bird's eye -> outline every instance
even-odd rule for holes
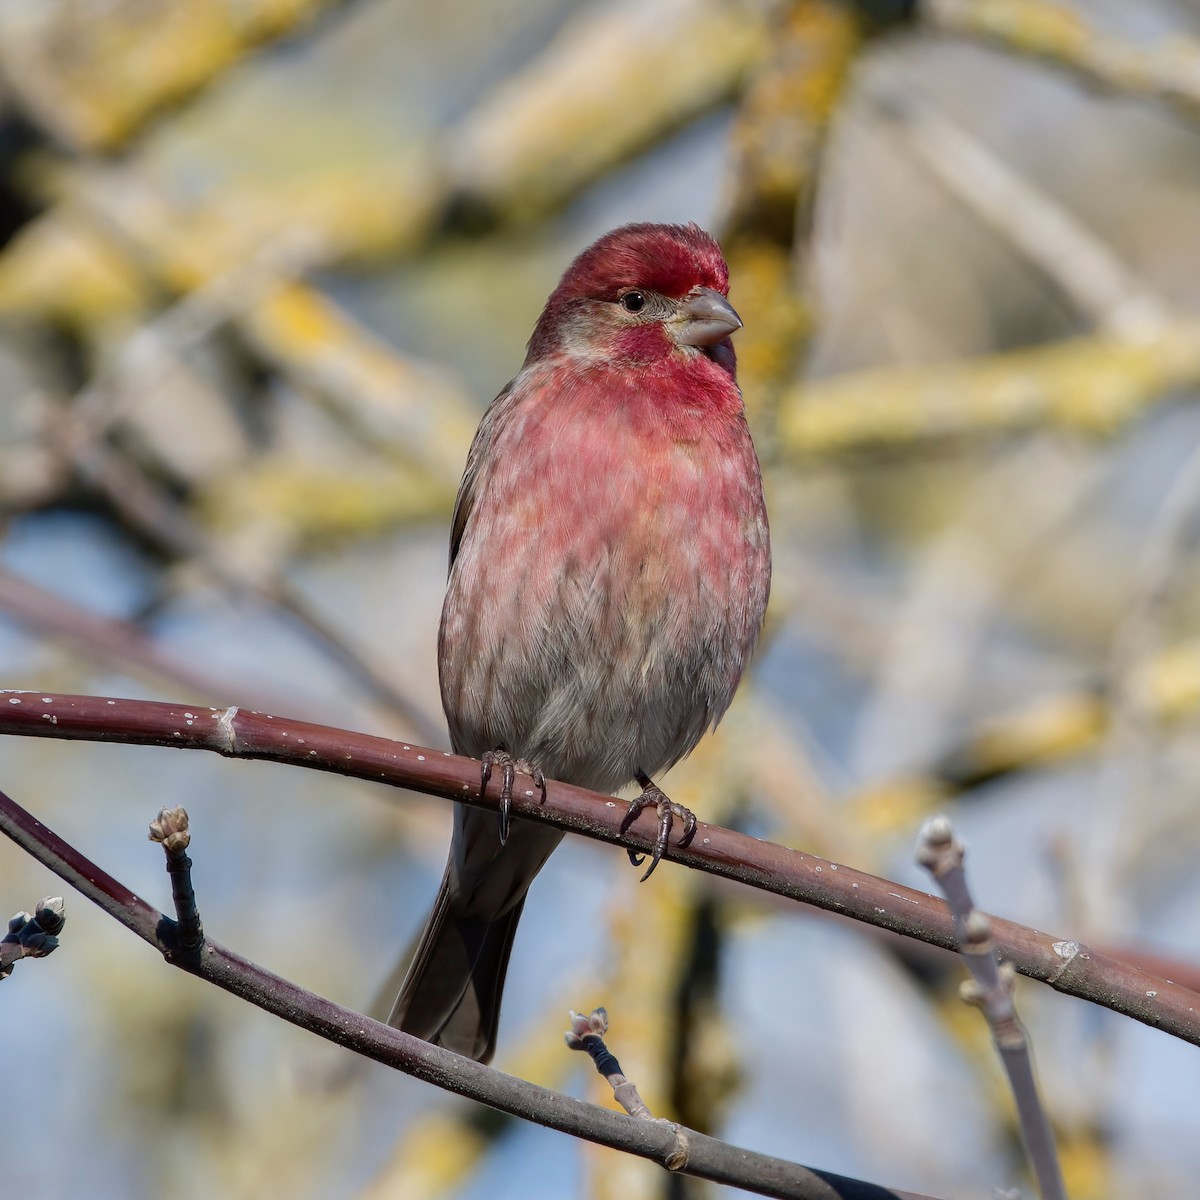
[[[646,301],[645,295],[639,291],[633,290],[625,293],[619,298],[619,302],[626,311],[632,313],[638,313],[644,308]]]

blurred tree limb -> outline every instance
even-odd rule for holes
[[[801,0],[787,4],[775,19],[769,50],[750,77],[737,109],[731,136],[733,164],[721,239],[746,328],[738,342],[739,372],[752,417],[768,448],[779,391],[802,359],[814,325],[807,271],[821,156],[831,122],[848,85],[850,69],[865,40],[867,25],[862,6],[835,0]]]
[[[67,406],[60,403],[54,435],[58,447],[79,474],[130,527],[175,558],[194,563],[234,593],[254,596],[287,616],[351,677],[401,720],[404,726],[427,740],[437,740],[441,732],[422,707],[398,687],[380,666],[354,643],[354,638],[322,615],[284,573],[278,560],[261,554],[261,541],[219,541],[202,528],[188,509],[150,477],[136,460],[91,433]]]
[[[860,814],[874,829],[905,829],[945,801],[993,780],[1062,761],[1096,748],[1111,726],[1110,704],[1101,689],[1071,692],[1042,698],[1013,713],[986,721],[923,772],[879,783],[861,792],[853,802]],[[1130,672],[1128,686],[1139,706],[1153,721],[1167,725],[1200,711],[1200,640],[1192,640],[1163,650]]]
[[[99,5],[72,3],[67,0],[39,0],[35,6],[9,5],[0,8],[0,74],[27,115],[59,142],[77,153],[114,151],[159,113],[191,96],[260,44],[288,34],[340,0],[114,0]]]
[[[239,327],[262,359],[286,377],[297,389],[320,397],[335,411],[341,425],[393,459],[402,455],[412,469],[446,483],[456,484],[477,420],[475,406],[451,374],[398,352],[366,328],[326,294],[300,281],[283,281],[244,315]]]
[[[157,276],[174,290],[189,290],[226,271],[279,229],[280,213],[325,245],[329,259],[364,259],[410,251],[427,239],[447,211],[467,209],[514,221],[545,213],[613,166],[732,95],[739,82],[764,51],[770,5],[746,0],[623,0],[617,4],[580,12],[535,60],[482,99],[461,121],[406,157],[349,170],[257,184],[232,185],[193,210],[171,205],[137,178],[136,168],[81,169],[67,174],[60,202],[20,233],[0,259],[0,316],[18,314],[84,324],[140,308],[146,298],[139,265],[89,212],[99,206],[149,254]],[[632,81],[639,102],[630,104],[620,81]],[[647,76],[656,80],[654,89],[641,86]]]
[[[582,186],[734,94],[738,85],[769,48],[771,14],[782,6],[779,0],[618,0],[585,8],[570,20],[543,53],[488,95],[445,139],[448,189],[456,204],[507,220],[524,220],[556,209]]]
[[[1169,393],[1200,382],[1200,325],[1191,316],[1174,314],[1143,287],[1109,250],[1060,209],[929,107],[894,90],[875,94],[878,110],[901,129],[938,178],[1006,236],[1069,294],[1103,330],[1095,336],[958,363],[867,370],[792,387],[782,398],[779,433],[782,451],[798,456],[828,455],[866,446],[904,446],[931,439],[1012,431],[1047,426],[1091,434],[1110,434]],[[1003,37],[1008,48],[1056,56],[1087,47],[1127,86],[1150,77],[1140,52],[1095,33],[1077,15],[1045,0],[928,0],[921,14],[939,26]],[[1193,89],[1200,49],[1176,39],[1156,57],[1165,78]],[[1194,89],[1190,103],[1200,103],[1200,88]]]
[[[834,455],[863,448],[906,448],[937,439],[1010,433],[1046,426],[1087,435],[1110,435],[1173,392],[1200,384],[1200,320],[1181,316],[1141,339],[1101,334],[959,362],[867,369],[791,387],[782,398],[779,426],[781,451],[795,459]]]
[[[940,185],[966,205],[1061,291],[1077,310],[1105,332],[1133,340],[1156,333],[1171,319],[1170,308],[1103,240],[1085,227],[1072,213],[942,113],[933,101],[921,99],[921,84],[904,73],[896,86],[875,87],[869,97],[877,113],[922,161]]]
[[[254,687],[231,684],[228,680],[162,648],[155,640],[130,623],[98,615],[52,592],[0,568],[0,614],[44,638],[65,643],[82,656],[121,671],[145,675],[160,683],[166,682],[215,701],[225,698],[235,689],[239,694],[254,694]],[[269,708],[283,697],[262,692],[252,702]]]
[[[1177,34],[1142,48],[1096,27],[1081,12],[1048,0],[922,0],[920,11],[925,23],[947,32],[979,38],[1009,52],[1041,60],[1068,70],[1084,83],[1107,90],[1164,101],[1192,121],[1200,115],[1200,42]]]

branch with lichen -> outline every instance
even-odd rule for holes
[[[651,4],[631,0],[600,9],[588,8],[566,21],[556,38],[528,65],[481,99],[458,123],[405,155],[374,159],[352,168],[230,186],[200,211],[182,211],[145,183],[133,167],[92,174],[85,167],[66,184],[64,199],[21,232],[0,257],[0,315],[15,312],[83,327],[118,316],[136,316],[153,297],[142,272],[147,263],[171,291],[190,291],[251,256],[284,225],[307,230],[333,260],[371,260],[410,252],[426,241],[449,215],[511,221],[551,212],[593,180],[730,97],[767,47],[767,10],[751,0],[704,0]],[[629,104],[624,81],[638,92],[639,103]]]
[[[970,734],[922,771],[882,782],[860,792],[853,802],[861,818],[874,828],[906,828],[945,801],[986,783],[1072,758],[1095,749],[1110,728],[1110,700],[1099,688],[1043,697],[1014,712],[984,720]],[[1165,726],[1200,712],[1200,640],[1189,640],[1160,652],[1130,672],[1126,685],[1148,718]]]
[[[61,143],[78,152],[112,151],[126,142],[157,114],[193,96],[257,45],[290,34],[336,0],[121,0],[100,5],[45,3],[41,20],[0,19],[0,67],[10,91],[29,116]]]
[[[1200,385],[1200,321],[1180,317],[1138,340],[1103,334],[976,359],[924,366],[898,366],[858,371],[793,387],[782,398],[778,428],[781,453],[794,459],[825,457],[866,449],[908,449],[941,440],[1012,433],[1047,427],[1090,436],[1111,435],[1178,390]]]
[[[1134,45],[1093,25],[1083,13],[1050,0],[922,0],[920,11],[924,23],[949,33],[977,38],[1009,52],[1063,68],[1088,86],[1164,102],[1192,120],[1200,116],[1200,42],[1177,34],[1145,46]]]
[[[738,338],[739,373],[750,410],[769,446],[769,430],[779,392],[802,357],[814,324],[806,276],[821,158],[831,123],[848,84],[852,67],[865,40],[866,22],[858,7],[832,0],[785,4],[771,31],[770,48],[754,72],[738,105],[731,134],[732,170],[721,239],[735,289],[734,297],[747,328]]]
[[[902,74],[899,86],[875,86],[868,95],[875,112],[920,160],[941,186],[1005,239],[1007,243],[1054,284],[1081,314],[1106,333],[1135,340],[1155,333],[1171,320],[1170,306],[1131,270],[1114,250],[1057,201],[941,112],[934,102],[920,99],[919,87]]]

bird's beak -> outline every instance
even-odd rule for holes
[[[743,323],[734,309],[725,297],[715,290],[707,288],[698,288],[681,303],[679,314],[679,323],[675,332],[675,340],[680,344],[698,347],[704,347],[716,345],[741,327]]]

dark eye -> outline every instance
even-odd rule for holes
[[[626,311],[632,313],[638,313],[644,308],[646,301],[645,295],[639,291],[633,290],[623,294],[619,299],[619,302]]]

